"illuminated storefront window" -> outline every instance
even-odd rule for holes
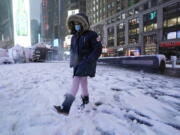
[[[144,45],[145,50],[144,50],[146,55],[155,54],[156,54],[157,50],[157,39],[156,35],[148,35],[150,36],[145,36],[144,39],[144,43],[145,47]]]

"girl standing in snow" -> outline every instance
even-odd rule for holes
[[[71,91],[65,95],[65,99],[61,106],[54,106],[58,113],[69,114],[70,109],[73,102],[78,91],[79,87],[80,84],[82,88],[82,96],[81,94],[82,102],[83,107],[84,105],[89,103],[88,82],[87,77],[95,77],[96,67],[97,60],[101,54],[102,50],[102,45],[98,38],[98,36],[96,32],[92,31],[89,29],[90,27],[89,23],[88,18],[85,14],[81,13],[77,13],[79,14],[71,15],[67,20],[67,24],[69,29],[73,35],[71,41],[71,47],[70,52],[71,50],[70,61],[70,67],[73,67],[73,79]]]

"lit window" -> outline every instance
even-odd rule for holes
[[[146,25],[144,28],[144,32],[148,31],[147,30]]]
[[[125,19],[125,13],[122,14],[122,19]]]
[[[154,29],[157,29],[157,24],[158,23],[154,24]]]
[[[178,18],[178,24],[180,24],[180,15]]]
[[[137,34],[139,34],[139,28],[137,28]]]
[[[167,21],[165,19],[164,23],[164,27],[167,27]]]
[[[153,29],[153,24],[151,24],[147,26],[147,31],[152,31]]]
[[[168,22],[168,27],[169,27],[173,26],[177,24],[177,18],[171,18],[173,19],[169,19]]]

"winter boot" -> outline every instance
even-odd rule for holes
[[[62,106],[54,106],[54,107],[57,111],[59,113],[63,114],[68,115],[72,104],[75,99],[75,97],[74,96],[70,94],[66,94],[65,97],[65,99],[63,103],[62,102]]]
[[[82,102],[81,107],[83,107],[84,108],[87,103],[88,105],[89,101],[89,96],[81,96]]]

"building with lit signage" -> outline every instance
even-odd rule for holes
[[[25,47],[30,47],[31,45],[31,39],[30,20],[30,1],[28,0],[1,0],[0,5],[0,48],[10,48],[16,45],[19,45]]]
[[[127,55],[125,56],[134,55],[139,55],[143,54],[147,55],[161,53],[165,54],[168,57],[172,55],[176,55],[180,58],[180,4],[179,0],[126,0],[128,1],[120,0],[113,0],[109,1],[101,0],[94,0],[90,1],[86,0],[87,13],[90,19],[91,27],[101,36],[104,47],[103,51],[104,55],[112,56],[116,56]]]

